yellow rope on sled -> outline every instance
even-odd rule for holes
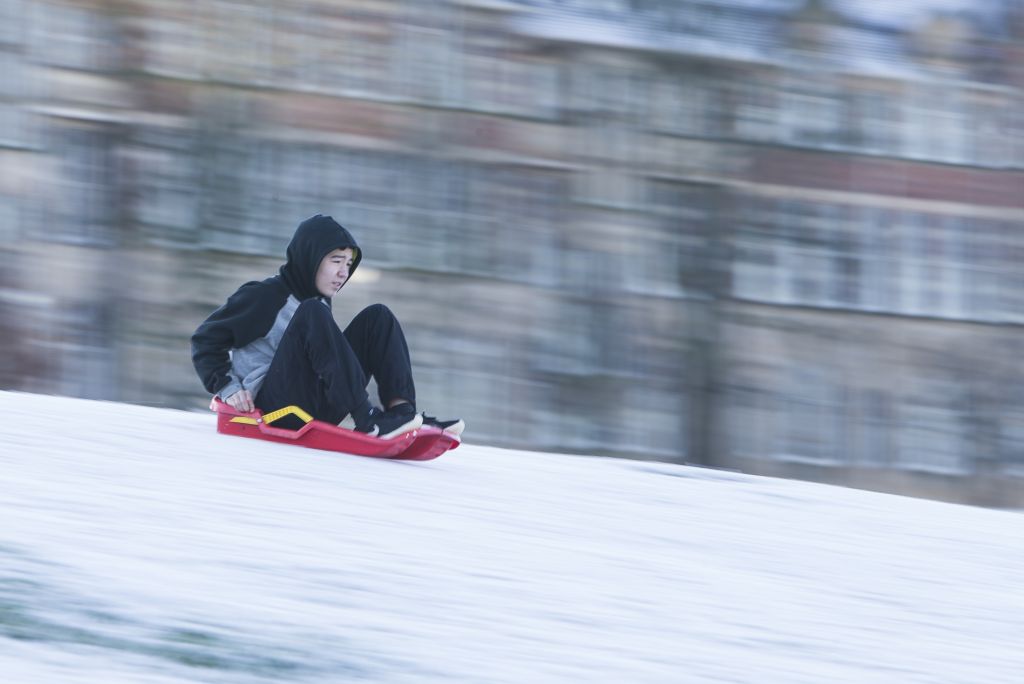
[[[269,424],[288,415],[295,415],[305,423],[309,423],[313,420],[312,416],[299,407],[292,405],[272,412],[264,415],[262,419],[264,424]]]
[[[261,420],[244,416],[238,416],[231,418],[229,422],[252,425],[256,425],[260,423],[269,424],[288,415],[294,415],[301,419],[304,423],[308,423],[312,421],[313,417],[298,406],[293,405],[272,412],[264,415]]]
[[[244,425],[258,425],[261,423],[268,425],[276,420],[280,420],[286,416],[298,416],[303,423],[307,423],[314,418],[297,407],[286,407],[277,411],[272,411],[266,415],[260,420],[246,416],[237,416],[228,421],[230,423],[241,423]]]

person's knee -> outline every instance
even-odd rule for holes
[[[293,320],[315,320],[324,321],[329,320],[333,321],[333,317],[330,309],[321,301],[317,298],[310,298],[301,302],[293,315]]]
[[[391,320],[395,319],[393,312],[385,305],[381,303],[376,303],[365,308],[360,312],[359,316],[369,318],[374,321]]]
[[[329,311],[328,307],[323,302],[317,298],[310,298],[299,303],[294,315],[307,315],[316,314]]]

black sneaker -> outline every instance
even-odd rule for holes
[[[465,428],[465,422],[461,419],[441,420],[423,413],[422,416],[424,426],[433,427],[437,427],[441,429],[445,432],[455,437],[460,437]]]
[[[354,430],[383,439],[391,439],[419,428],[423,423],[423,419],[419,414],[402,412],[386,411],[371,406],[366,420],[356,424]]]

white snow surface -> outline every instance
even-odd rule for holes
[[[527,683],[546,682],[1013,683],[1024,682],[1024,515],[671,464],[511,451],[466,444],[430,463],[405,463],[356,457],[218,435],[213,415],[0,391],[0,680],[7,684],[75,684],[219,682],[403,682]]]

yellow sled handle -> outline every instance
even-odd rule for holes
[[[264,415],[261,420],[242,416],[232,418],[230,422],[256,425],[260,422],[268,425],[271,423],[289,415],[295,415],[305,423],[309,423],[313,420],[312,416],[299,407],[291,405]]]

